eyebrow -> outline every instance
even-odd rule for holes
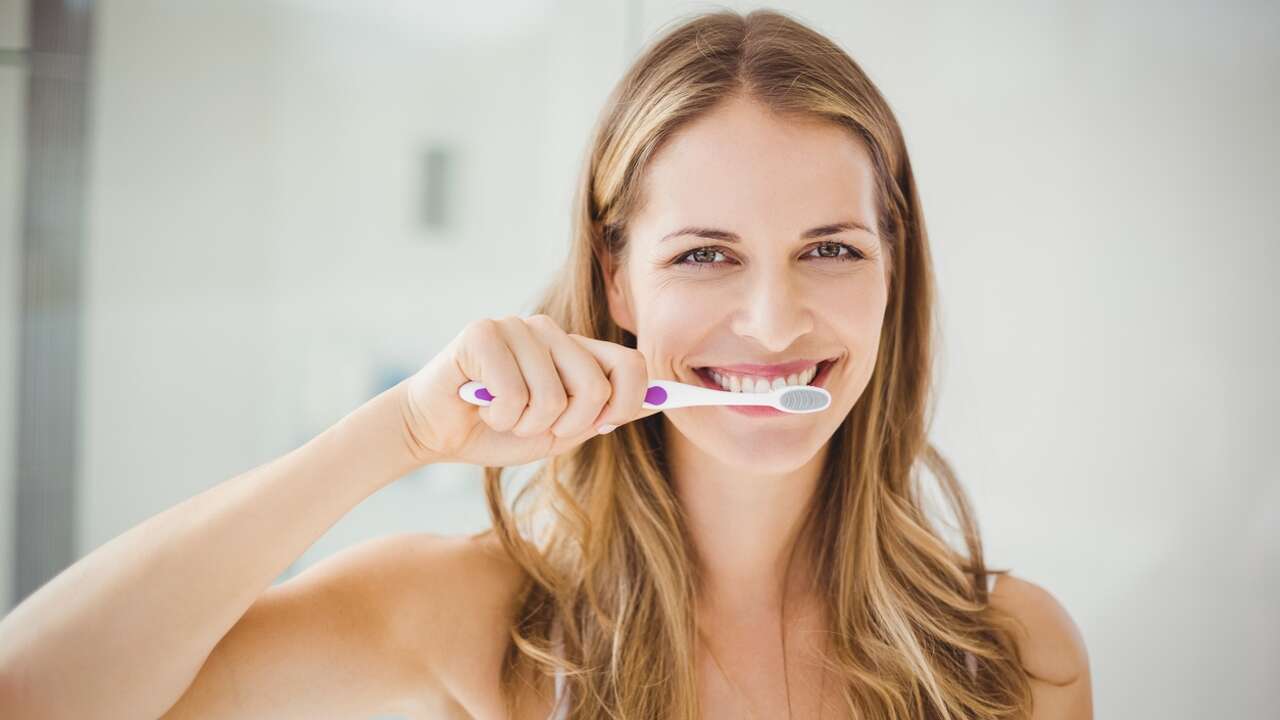
[[[742,242],[740,236],[730,231],[714,228],[693,226],[689,226],[668,234],[658,242],[663,242],[680,236],[689,235],[732,243]],[[813,228],[802,233],[801,239],[809,239],[828,236],[851,230],[860,230],[875,236],[876,234],[867,225],[855,220],[847,220]]]

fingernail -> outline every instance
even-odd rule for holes
[[[597,428],[598,434],[605,434],[610,432],[618,426],[611,424],[603,424]]]

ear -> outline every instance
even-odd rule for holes
[[[630,300],[629,282],[624,266],[614,265],[611,258],[605,257],[601,260],[606,290],[606,295],[610,314],[616,325],[635,335],[635,325]]]

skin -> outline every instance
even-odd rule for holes
[[[494,540],[404,533],[368,541],[330,557],[289,581],[249,595],[242,588],[262,587],[357,502],[409,469],[401,444],[404,398],[389,390],[304,447],[163,513],[83,559],[0,625],[0,671],[0,716],[51,717],[55,702],[65,717],[100,716],[227,717],[356,717],[390,713],[415,718],[504,718],[497,682],[522,572]],[[875,233],[870,163],[862,147],[841,129],[777,118],[748,102],[734,100],[680,132],[653,160],[644,179],[646,202],[633,219],[628,257],[606,275],[613,319],[635,333],[650,375],[699,383],[694,366],[838,357],[823,385],[833,394],[832,408],[815,414],[747,418],[723,408],[687,408],[663,413],[674,486],[689,516],[694,554],[706,572],[700,603],[699,694],[708,718],[777,717],[793,717],[818,717],[822,679],[814,662],[824,622],[806,588],[812,576],[795,544],[798,515],[814,489],[827,440],[866,387],[878,348],[889,260]],[[1092,718],[1088,655],[1075,622],[1052,594],[1029,580],[1006,575],[990,600],[1023,622],[1018,642],[1023,664],[1036,676],[1034,720]],[[545,720],[553,707],[550,678],[531,678],[521,691],[525,709],[518,720]],[[741,242],[663,236],[692,224],[731,230]],[[819,239],[801,239],[804,230],[851,218],[867,227]],[[669,265],[676,256],[709,245],[723,251],[685,260],[717,264],[700,270]],[[863,258],[848,263],[822,255],[816,248],[835,241],[855,248]],[[828,687],[824,717],[840,717]],[[217,583],[189,580],[192,566]],[[61,682],[66,668],[82,679],[73,685]],[[147,582],[140,596],[123,586]]]

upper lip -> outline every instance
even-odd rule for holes
[[[784,376],[806,370],[833,358],[824,358],[820,359],[803,359],[774,364],[760,364],[742,363],[726,365],[711,365],[701,367],[736,374],[766,377]]]

